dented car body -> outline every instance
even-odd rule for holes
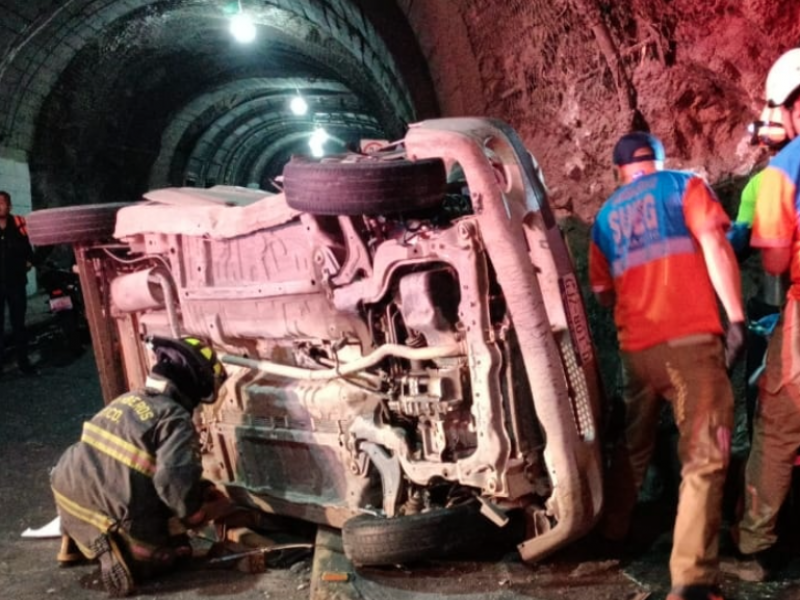
[[[265,510],[347,529],[347,522],[367,514],[373,522],[401,523],[415,515],[448,510],[469,497],[494,521],[502,526],[509,511],[523,513],[520,554],[534,562],[587,532],[598,518],[602,497],[597,366],[578,281],[533,162],[514,132],[503,123],[481,119],[445,119],[413,124],[404,140],[370,156],[289,163],[282,194],[232,188],[156,190],[145,195],[144,202],[114,210],[113,240],[90,235],[46,234],[43,242],[67,241],[75,243],[106,398],[142,384],[150,359],[141,341],[144,335],[203,336],[221,353],[230,375],[218,401],[198,415],[206,475],[238,500]],[[54,220],[55,209],[31,214],[32,238]],[[358,562],[382,562],[360,554]]]

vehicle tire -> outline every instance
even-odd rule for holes
[[[373,160],[352,163],[315,161],[303,158],[293,158],[284,169],[284,191],[288,205],[297,210],[314,214],[329,215],[373,215],[420,211],[440,206],[445,196],[446,186],[446,174],[442,159],[425,159],[413,162],[405,160],[388,162]]]
[[[492,552],[505,552],[524,539],[524,526],[516,519],[512,519],[502,528],[498,527],[481,514],[477,503],[445,509],[438,509],[415,515],[385,518],[368,515],[360,515],[345,522],[342,532],[342,537],[345,554],[355,564],[361,566],[376,566],[408,563],[457,556],[463,557]]]
[[[121,208],[132,205],[132,203],[110,203],[108,204],[91,204],[38,210],[31,213],[26,217],[29,239],[35,246],[44,246],[64,243],[87,242],[103,240],[111,238],[115,227],[117,213]]]

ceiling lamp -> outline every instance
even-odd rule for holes
[[[298,116],[302,116],[308,113],[308,105],[304,98],[298,93],[296,96],[294,96],[290,102],[290,108],[293,114]]]
[[[239,43],[250,43],[254,41],[256,37],[256,27],[251,17],[243,12],[241,0],[238,1],[238,12],[230,18],[230,33]]]

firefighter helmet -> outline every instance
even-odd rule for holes
[[[800,87],[800,48],[795,48],[786,52],[778,58],[771,68],[767,77],[766,86],[766,94],[768,103],[772,106],[780,106],[786,104]]]
[[[226,372],[213,349],[197,337],[184,337],[178,340],[169,338],[152,336],[146,340],[147,344],[153,351],[156,357],[156,363],[152,371],[173,381],[180,391],[191,398],[203,403],[212,403],[220,387],[226,378]]]

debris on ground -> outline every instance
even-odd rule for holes
[[[307,574],[311,569],[311,562],[307,559],[299,560],[289,567],[289,572],[296,575]]]
[[[570,577],[584,577],[611,570],[619,567],[619,560],[606,560],[608,561],[590,562],[584,562],[577,567],[570,573]]]
[[[61,529],[60,518],[58,515],[57,517],[45,525],[37,529],[28,528],[22,532],[21,537],[25,538],[34,539],[57,538],[61,538]]]

